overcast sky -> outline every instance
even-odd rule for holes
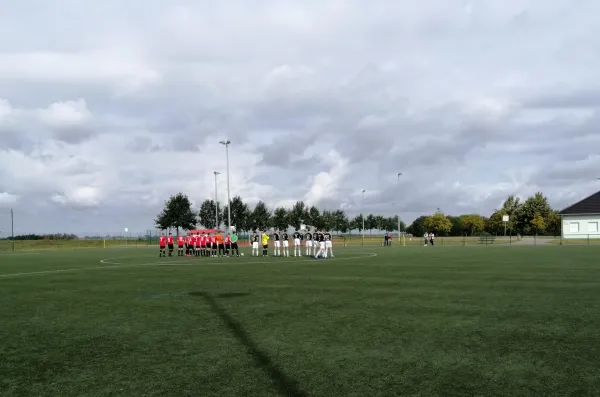
[[[218,140],[230,138],[231,192],[253,203],[261,199],[272,205],[290,205],[298,199],[328,209],[342,208],[354,216],[361,208],[361,189],[365,189],[365,211],[392,215],[398,211],[406,222],[440,208],[450,214],[479,212],[488,215],[510,194],[527,196],[541,189],[558,209],[600,189],[600,71],[600,2],[596,0],[472,0],[391,1],[387,0],[273,0],[181,1],[133,0],[75,1],[0,0],[0,229],[5,237],[10,228],[9,208],[15,208],[17,233],[35,232],[117,233],[127,227],[134,232],[153,228],[153,219],[168,195],[182,191],[197,203],[214,195],[214,170],[224,172],[219,180],[220,200],[226,200],[225,152]],[[404,174],[397,185],[397,172]]]

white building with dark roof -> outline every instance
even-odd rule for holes
[[[567,239],[600,238],[600,191],[599,191],[575,203],[559,212],[561,219],[562,238]]]

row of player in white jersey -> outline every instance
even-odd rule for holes
[[[302,233],[297,231],[293,233],[294,252],[294,256],[302,256],[302,242],[304,242],[305,250],[305,255],[310,257],[327,259],[329,257],[334,257],[333,252],[332,236],[329,232],[321,231],[316,231],[313,233]],[[270,236],[264,232],[260,238],[258,233],[254,232],[251,237],[252,247],[252,256],[259,256],[259,239],[262,243],[263,247],[263,256],[268,256],[268,243],[271,238],[274,240],[274,256],[280,256],[289,257],[289,236],[287,232],[282,233],[275,231]]]

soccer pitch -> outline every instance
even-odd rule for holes
[[[597,396],[600,389],[600,246],[487,247],[371,247],[336,248],[335,259],[250,257],[247,247],[242,258],[158,257],[158,248],[56,250],[0,255],[0,394],[4,396],[430,396]]]

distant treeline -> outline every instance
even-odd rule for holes
[[[14,236],[14,241],[31,240],[72,240],[80,238],[73,234],[63,234],[57,233],[59,234],[45,234],[41,235],[35,234],[20,235]],[[13,240],[13,237],[9,236],[3,240]]]

